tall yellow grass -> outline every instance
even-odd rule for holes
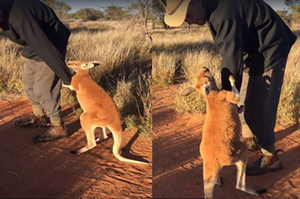
[[[125,114],[123,119],[133,117],[137,118],[134,124],[126,124],[129,126],[138,126],[142,129],[147,128],[147,132],[150,136],[151,130],[148,130],[152,124],[145,122],[152,110],[145,110],[146,107],[151,109],[151,88],[147,87],[143,88],[139,88],[139,84],[147,79],[151,78],[151,55],[148,51],[148,47],[143,36],[138,29],[126,21],[120,22],[76,22],[65,22],[72,32],[69,41],[67,56],[67,60],[100,61],[101,65],[91,70],[91,75],[94,80],[104,87],[105,90],[117,101],[131,102],[131,104],[124,103],[119,105],[120,110],[129,109]],[[20,55],[21,47],[11,42],[7,39],[0,39],[0,70],[1,74],[0,83],[0,91],[2,95],[14,92],[20,95],[24,95],[21,84],[21,79],[24,63],[23,59]],[[63,88],[62,103],[72,103],[76,102],[76,98],[73,92]],[[144,79],[137,78],[143,75],[148,77]],[[124,92],[125,89],[128,93],[124,95],[119,94]],[[144,96],[139,94],[144,92]],[[132,98],[130,101],[127,98]]]
[[[177,28],[165,30],[161,29],[155,30],[153,36],[154,43],[153,64],[153,79],[156,84],[172,83],[172,78],[174,78],[175,69],[179,68],[184,77],[184,81],[181,82],[180,87],[182,89],[190,85],[194,85],[198,74],[201,68],[205,66],[210,68],[216,79],[218,86],[220,86],[220,73],[219,68],[222,60],[214,43],[209,30],[207,26],[201,27],[197,26],[193,26],[189,28]],[[278,111],[278,121],[281,123],[296,122],[300,122],[300,74],[299,70],[300,44],[299,39],[291,50],[287,64],[286,72]],[[178,94],[175,101],[175,107],[178,112],[205,112],[205,102],[198,92],[188,97],[180,97]],[[294,24],[292,29],[299,37],[300,28],[299,24]]]
[[[23,71],[24,59],[20,57],[21,47],[11,42],[6,39],[2,38],[0,41],[0,75],[1,73],[0,80],[0,93],[7,94],[11,92],[19,94],[22,93],[22,85],[21,83]]]
[[[291,122],[296,123],[300,123],[300,70],[299,72],[300,65],[299,61],[300,51],[300,40],[298,39],[292,48],[287,61],[286,70],[282,90],[279,107],[278,108],[278,119],[281,123],[286,124]],[[293,29],[296,31],[298,30]]]

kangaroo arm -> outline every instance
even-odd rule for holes
[[[226,100],[234,104],[237,104],[240,100],[239,92],[238,91],[234,85],[232,88],[232,91],[226,91]]]
[[[230,91],[226,91],[226,100],[232,103],[237,104],[239,102],[240,98],[239,93],[235,85],[235,80],[232,74],[229,78],[229,79],[232,89],[231,93]]]
[[[71,90],[78,91],[79,89],[79,84],[75,82],[74,82],[73,78],[70,85],[67,85],[63,84],[63,87],[69,88]]]

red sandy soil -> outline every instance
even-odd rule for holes
[[[29,102],[25,99],[20,99],[12,101],[0,101],[0,198],[65,198],[69,199],[90,198],[152,198],[152,163],[148,166],[120,162],[113,156],[112,151],[113,140],[111,138],[99,144],[93,149],[81,155],[77,155],[69,154],[69,151],[83,147],[86,143],[85,134],[81,129],[72,107],[64,107],[63,112],[64,120],[69,123],[67,126],[69,133],[74,133],[70,137],[47,143],[36,143],[32,142],[32,137],[47,130],[47,128],[18,128],[14,126],[14,121],[30,117],[31,109]],[[152,139],[142,137],[133,131],[125,131],[123,138],[123,155],[126,157],[152,162]]]
[[[203,198],[202,161],[199,151],[199,146],[201,139],[201,134],[205,116],[201,114],[182,114],[176,113],[173,107],[175,97],[179,91],[176,86],[159,86],[155,85],[153,88],[153,198]],[[215,186],[214,195],[214,199],[256,199],[260,198],[271,199],[300,199],[300,130],[297,130],[297,125],[290,125],[286,127],[276,127],[276,146],[286,152],[278,156],[285,166],[282,170],[258,176],[246,176],[247,186],[257,189],[267,188],[268,192],[262,196],[253,196],[235,189],[236,177],[236,171],[235,166],[224,167],[219,174],[223,180],[223,186]],[[254,153],[249,153],[249,162],[256,160],[259,156]]]

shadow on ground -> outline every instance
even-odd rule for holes
[[[80,126],[78,120],[72,115],[73,109],[72,107],[63,110],[63,115],[65,120],[69,120],[67,127],[69,132],[72,132],[70,137],[47,143],[32,143],[32,137],[47,130],[47,128],[17,128],[12,124],[17,119],[29,117],[31,110],[29,102],[25,100],[9,102],[0,101],[1,112],[0,113],[0,133],[1,137],[0,142],[0,198],[99,198],[109,198],[113,197],[120,198],[128,197],[139,198],[143,196],[151,197],[152,175],[152,167],[133,164],[124,163],[117,160],[112,153],[113,139],[106,140],[93,149],[81,155],[77,155],[69,154],[69,151],[85,145],[86,141],[84,133],[80,130]],[[133,132],[125,131],[123,138],[123,146],[129,143],[126,147],[130,147],[130,153],[124,152],[125,157],[131,154],[151,162],[151,141],[141,137],[136,137]]]
[[[180,114],[175,112],[172,108],[172,100],[165,99],[171,99],[174,94],[174,89],[169,93],[170,88],[163,89],[158,86],[159,92],[154,89],[154,96],[156,100],[154,104],[153,123],[153,198],[203,198],[202,161],[199,151],[199,147],[204,119],[205,115],[195,114]],[[292,125],[276,132],[276,147],[284,150],[286,152],[278,155],[284,166],[282,170],[265,174],[260,176],[247,176],[246,181],[248,186],[256,189],[268,189],[267,193],[261,196],[253,196],[235,189],[236,177],[236,170],[235,166],[224,167],[219,174],[223,180],[223,186],[215,186],[214,197],[217,199],[242,198],[249,199],[255,199],[259,198],[264,199],[300,198],[299,184],[300,180],[300,130],[297,130],[298,125]],[[249,153],[249,162],[254,161],[260,157],[254,153]],[[167,93],[163,94],[164,90]]]

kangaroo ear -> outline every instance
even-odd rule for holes
[[[88,69],[95,67],[95,66],[99,66],[100,64],[100,62],[98,61],[92,61],[87,63],[86,64],[86,68],[90,68]]]
[[[92,62],[95,66],[99,66],[100,64],[100,62],[98,61],[92,61],[91,64]]]
[[[183,90],[180,94],[180,96],[187,96],[196,91],[197,91],[197,88],[194,86],[190,86],[192,87],[188,87]]]
[[[210,91],[210,85],[205,85],[207,84],[203,85],[204,86],[200,87],[200,91],[201,89],[206,96],[209,95]]]

